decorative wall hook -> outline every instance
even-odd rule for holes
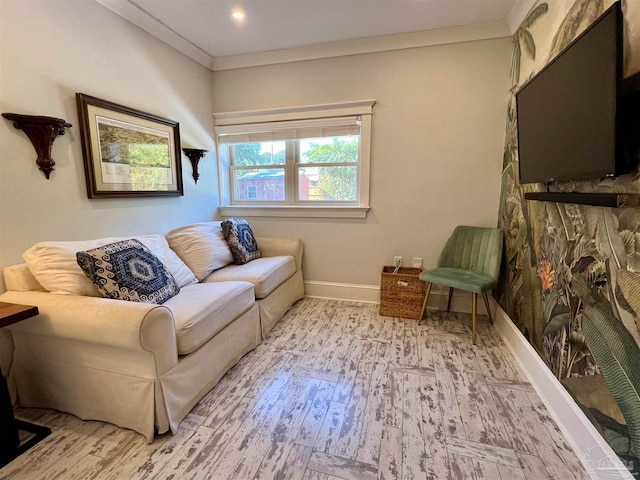
[[[208,150],[201,149],[187,148],[182,149],[191,162],[193,170],[193,177],[196,184],[199,177],[198,167],[199,161],[207,155]]]
[[[62,119],[50,117],[42,116],[25,115],[12,113],[2,113],[2,116],[12,121],[15,128],[23,130],[31,141],[37,153],[37,158],[36,162],[39,168],[45,175],[48,180],[50,177],[50,173],[54,168],[55,162],[51,157],[51,149],[54,141],[58,135],[64,135],[65,129],[73,126]]]

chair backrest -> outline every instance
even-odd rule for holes
[[[486,274],[497,280],[498,279],[502,255],[503,241],[503,232],[497,228],[491,228],[468,226],[457,226],[447,242],[438,259],[438,266],[464,269]]]

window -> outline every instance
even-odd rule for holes
[[[247,185],[246,194],[247,201],[248,200],[256,200],[258,199],[257,194],[257,186],[255,185]]]
[[[251,112],[215,114],[220,166],[220,186],[222,194],[221,214],[225,216],[286,216],[365,217],[369,206],[369,163],[371,116],[374,100],[351,103]]]

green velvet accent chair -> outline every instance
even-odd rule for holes
[[[453,289],[455,288],[472,292],[472,343],[476,342],[477,295],[482,294],[489,317],[493,324],[487,293],[497,285],[502,256],[503,242],[503,234],[500,229],[468,226],[457,226],[447,242],[439,257],[437,268],[424,271],[420,274],[420,279],[426,282],[426,293],[422,308],[421,320],[423,317],[433,283],[448,286],[449,290],[447,310],[450,311]]]

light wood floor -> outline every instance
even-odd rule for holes
[[[429,311],[427,323],[419,326],[416,321],[379,316],[375,305],[311,299],[298,302],[258,348],[244,357],[194,409],[182,423],[176,436],[162,434],[149,446],[141,435],[100,422],[82,421],[70,415],[44,410],[18,409],[19,416],[52,426],[54,434],[0,471],[0,479],[279,479],[329,480],[342,479],[482,479],[501,480],[524,479],[587,479],[586,473],[494,328],[481,316],[477,347],[470,342],[470,315]]]

